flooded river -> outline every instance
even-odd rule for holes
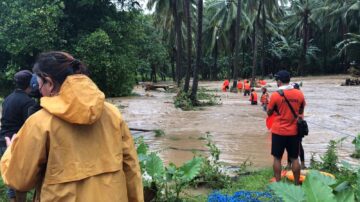
[[[207,153],[206,142],[203,138],[206,133],[210,133],[214,142],[221,150],[220,160],[231,165],[237,166],[249,158],[255,167],[268,167],[272,165],[272,158],[270,154],[271,138],[265,124],[266,115],[259,106],[250,106],[248,98],[242,95],[226,92],[215,92],[221,99],[222,105],[206,107],[196,111],[183,111],[174,107],[173,100],[174,94],[157,91],[146,92],[138,85],[133,91],[141,96],[121,98],[113,98],[109,100],[119,107],[125,119],[131,128],[154,129],[162,129],[166,135],[162,137],[155,137],[153,133],[143,133],[133,132],[134,136],[142,135],[153,151],[158,151],[165,162],[173,162],[178,165],[192,158],[194,151]],[[348,137],[339,145],[338,152],[340,160],[344,160],[354,164],[359,164],[359,161],[348,156],[355,150],[351,142],[353,138],[348,136],[360,133],[360,87],[343,87],[339,84],[344,81],[345,76],[327,76],[325,77],[316,77],[294,78],[293,82],[303,81],[302,91],[304,92],[307,104],[305,111],[305,117],[309,124],[310,134],[303,141],[307,165],[312,153],[317,158],[325,152],[328,142],[333,139],[337,140],[343,137]],[[200,82],[200,87],[212,90],[219,90],[222,82]],[[270,92],[276,91],[276,85],[274,81],[266,80],[272,87],[268,88]]]
[[[216,94],[221,98],[222,105],[201,108],[196,111],[183,111],[174,107],[173,101],[174,93],[166,93],[162,91],[151,91],[147,92],[140,86],[134,87],[134,92],[141,96],[107,99],[118,106],[129,126],[133,128],[150,129],[162,129],[166,135],[162,137],[155,137],[152,132],[132,132],[135,137],[142,135],[152,151],[157,151],[166,163],[173,162],[178,165],[192,158],[195,151],[207,154],[206,142],[202,137],[209,132],[214,142],[221,150],[220,160],[231,165],[238,166],[248,158],[255,167],[268,167],[272,165],[272,158],[270,154],[271,139],[270,134],[265,125],[266,114],[259,106],[251,106],[248,100],[249,98],[239,94],[219,91],[222,82],[200,82],[200,87],[212,90],[217,90]],[[309,124],[310,134],[303,141],[307,165],[313,153],[318,159],[326,150],[327,145],[330,140],[338,140],[344,137],[348,137],[339,145],[338,152],[339,158],[354,164],[360,164],[359,160],[352,159],[349,155],[355,150],[351,142],[354,136],[360,132],[360,87],[345,87],[339,86],[346,76],[326,76],[324,77],[316,77],[294,78],[293,82],[303,81],[302,91],[305,95],[307,105],[305,109],[305,117]],[[274,81],[266,80],[271,86],[268,91],[273,92],[277,89]]]

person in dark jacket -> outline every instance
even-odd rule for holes
[[[32,77],[32,73],[28,70],[23,70],[16,73],[14,77],[16,88],[12,93],[5,98],[2,107],[1,127],[0,132],[0,151],[2,156],[8,146],[6,146],[5,137],[13,138],[11,137],[17,133],[27,119],[29,115],[29,108],[34,106],[35,102],[29,95],[31,91],[30,85],[30,81]],[[15,201],[15,191],[9,188],[7,192],[10,201]]]
[[[35,113],[41,109],[40,103],[40,99],[42,96],[39,90],[39,85],[37,81],[37,77],[36,74],[33,74],[31,79],[30,81],[30,85],[31,91],[29,95],[31,95],[29,96],[35,100],[35,104],[32,106],[28,108],[28,116],[30,116]]]

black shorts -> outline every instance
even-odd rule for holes
[[[297,159],[299,154],[299,149],[300,149],[299,145],[300,145],[299,137],[297,135],[293,136],[283,136],[275,134],[272,134],[272,139],[271,154],[275,157],[279,159],[281,159],[285,149],[287,150],[288,156],[291,159]]]

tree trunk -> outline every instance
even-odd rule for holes
[[[214,55],[214,65],[213,70],[215,70],[216,72],[217,68],[218,52],[218,40],[217,38],[215,42]],[[210,80],[214,79],[213,78],[213,72],[210,68]]]
[[[187,30],[187,65],[185,81],[184,88],[184,92],[188,92],[189,88],[190,78],[191,65],[192,61],[191,59],[192,47],[192,42],[191,27],[191,23],[190,4],[190,0],[185,0],[184,2],[185,10],[185,14]]]
[[[302,50],[298,67],[297,72],[298,76],[302,76],[303,74],[304,68],[306,61],[306,55],[308,43],[308,21],[309,11],[305,10],[307,11],[304,11],[304,18],[303,27],[304,25],[303,34],[303,46]]]
[[[255,29],[256,25],[254,25],[254,29],[252,39],[253,37],[253,63],[251,78],[251,85],[252,87],[255,86],[255,80],[257,64],[257,49],[258,51],[257,45],[256,28]]]
[[[340,58],[341,66],[342,73],[343,71],[344,73],[347,68],[346,63],[347,65],[347,49],[345,49]],[[340,23],[341,21],[341,37],[342,41],[346,39],[345,35],[347,32],[347,30],[346,21],[341,20]]]
[[[241,10],[241,0],[238,0],[237,5],[237,11],[235,29],[235,49],[233,57],[233,64],[234,68],[233,73],[233,84],[232,89],[235,89],[235,91],[237,87],[238,73],[240,68],[239,65],[239,58],[240,40],[240,36]]]
[[[181,54],[182,50],[181,49],[181,20],[178,13],[178,6],[177,1],[179,0],[173,0],[173,14],[175,26],[176,44],[176,50],[177,48],[176,55],[176,78],[177,86],[180,87],[181,77],[181,58],[182,60]]]
[[[231,80],[232,76],[233,76],[234,64],[234,57],[233,57],[235,50],[235,28],[232,24],[229,31],[229,41],[231,42],[229,46],[230,50],[230,53],[228,54],[232,54],[232,57],[229,57],[229,59],[228,64],[229,62],[228,75],[226,77],[226,79]]]
[[[326,33],[328,30],[328,28],[327,30],[325,26],[323,36],[324,36],[323,41],[324,39],[324,44],[323,48],[324,48],[323,68],[321,73],[323,74],[323,72],[324,74],[327,68],[327,57],[328,53],[327,48],[327,40]]]
[[[151,81],[155,83],[157,83],[157,79],[156,74],[157,74],[156,69],[156,65],[155,64],[151,64]]]
[[[242,45],[242,66],[244,70],[245,67],[245,44],[243,40]]]
[[[266,54],[265,47],[266,31],[266,19],[265,6],[263,6],[262,11],[262,15],[263,19],[262,24],[263,28],[262,26],[262,46],[261,59],[261,63],[262,77],[266,76],[265,75],[266,70],[265,69],[265,58]]]
[[[253,66],[252,73],[251,86],[255,86],[255,80],[257,65],[257,49],[258,51],[257,43],[257,39],[256,35],[257,33],[257,29],[259,22],[260,15],[263,1],[260,1],[258,11],[257,16],[254,22],[253,27]]]
[[[171,69],[172,77],[174,82],[176,81],[175,68],[175,60],[176,54],[176,50],[173,46],[171,53]]]
[[[198,72],[200,68],[201,70],[202,60],[202,28],[203,8],[203,0],[198,0],[198,25],[196,45],[196,65],[194,69],[193,83],[192,88],[192,92],[190,98],[193,104],[196,104],[196,99],[198,84]]]

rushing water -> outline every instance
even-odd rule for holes
[[[196,111],[183,111],[174,107],[173,98],[175,94],[158,91],[145,92],[139,85],[133,90],[141,96],[118,98],[107,99],[118,106],[129,126],[133,128],[150,129],[161,129],[165,131],[166,135],[162,137],[156,137],[150,132],[145,133],[133,132],[134,136],[144,136],[152,151],[158,151],[165,162],[179,164],[192,158],[194,151],[207,154],[206,142],[203,138],[208,131],[214,142],[221,150],[220,160],[231,165],[238,166],[248,158],[257,167],[267,167],[272,165],[272,159],[270,152],[271,141],[270,134],[265,126],[265,115],[260,106],[251,106],[247,98],[239,94],[220,92],[221,82],[200,82],[200,87],[219,91],[214,93],[221,97],[222,105],[206,107]],[[306,98],[305,118],[309,124],[310,134],[303,141],[307,164],[312,153],[318,158],[325,152],[328,142],[333,139],[338,140],[347,137],[339,146],[338,151],[339,158],[354,164],[359,164],[359,160],[351,159],[350,154],[355,150],[351,142],[354,136],[360,132],[360,86],[344,87],[339,84],[344,81],[345,76],[328,76],[324,77],[313,77],[297,78],[293,81],[303,81],[302,89]],[[270,85],[269,92],[276,91],[275,81],[267,80]]]
[[[206,141],[202,138],[208,132],[212,135],[212,139],[221,151],[220,160],[229,164],[237,166],[248,159],[257,167],[271,166],[272,160],[270,153],[271,142],[270,134],[265,126],[265,115],[260,106],[251,106],[247,98],[239,94],[218,92],[214,92],[221,97],[222,105],[208,107],[195,111],[183,111],[174,107],[172,98],[175,94],[158,91],[145,92],[139,85],[133,90],[141,96],[109,99],[110,101],[119,106],[125,119],[131,128],[156,129],[161,129],[165,131],[166,135],[162,137],[156,137],[151,133],[140,133],[134,132],[134,136],[143,135],[153,151],[158,151],[165,162],[172,162],[179,164],[192,158],[194,151],[207,154]],[[303,81],[302,89],[306,98],[305,118],[309,124],[310,134],[303,141],[307,164],[312,153],[317,158],[325,152],[328,142],[333,139],[338,140],[343,137],[347,137],[339,146],[338,150],[339,158],[354,164],[359,164],[358,160],[353,159],[349,156],[355,148],[351,143],[352,139],[349,135],[355,136],[360,130],[360,87],[343,87],[339,84],[344,81],[345,76],[327,76],[325,77],[315,77],[295,78],[294,81]],[[201,82],[199,86],[208,89],[220,89],[221,82]],[[276,91],[275,81],[267,80],[270,85],[269,92]]]

